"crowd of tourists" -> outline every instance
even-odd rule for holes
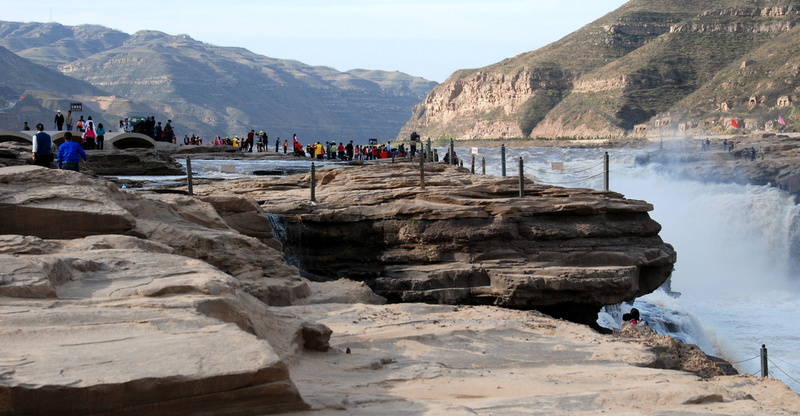
[[[53,131],[76,131],[72,136],[78,141],[85,150],[103,149],[106,130],[102,123],[97,123],[92,120],[92,115],[85,118],[81,114],[76,121],[71,109],[66,115],[62,114],[61,110],[57,110],[53,122]],[[161,122],[157,122],[154,116],[143,118],[128,118],[120,119],[116,132],[122,133],[131,132],[143,134],[157,141],[176,143],[175,132],[169,119],[163,127]],[[23,131],[29,131],[30,127],[27,122],[23,122]]]
[[[130,132],[143,134],[152,138],[157,141],[172,143],[176,143],[176,136],[173,128],[171,119],[167,120],[166,124],[162,126],[162,122],[156,122],[155,116],[150,116],[143,119],[136,119],[133,121],[129,118],[120,119],[117,132]]]
[[[70,109],[65,117],[60,110],[57,110],[54,118],[53,129],[57,131],[61,131],[65,130],[71,133],[68,135],[84,150],[103,150],[106,131],[103,123],[96,123],[90,115],[85,119],[82,114],[76,122]],[[43,123],[37,123],[37,131],[42,131],[45,129]],[[28,123],[24,121],[23,126],[23,131],[31,130]],[[75,131],[74,135],[71,131]],[[43,127],[39,130],[38,127]]]
[[[295,133],[290,140],[278,137],[272,142],[269,138],[268,134],[261,130],[257,132],[254,129],[242,136],[226,137],[217,136],[210,141],[210,145],[219,146],[223,145],[232,146],[243,152],[272,152],[290,154],[300,157],[308,157],[320,160],[372,160],[394,158],[400,158],[409,156],[414,157],[417,152],[417,145],[419,140],[412,141],[410,145],[401,144],[393,147],[391,141],[381,144],[374,142],[368,145],[355,145],[352,139],[346,143],[333,141],[315,142],[303,145]],[[203,140],[194,136],[190,138],[186,137],[184,141],[184,145],[196,145],[203,144]]]
[[[214,146],[232,146],[243,152],[275,152],[322,160],[372,160],[413,157],[417,154],[417,147],[420,143],[419,135],[414,132],[408,145],[401,143],[394,147],[390,141],[379,144],[376,139],[370,139],[369,145],[355,145],[351,139],[348,143],[331,141],[315,142],[304,146],[295,133],[290,140],[277,137],[272,148],[270,138],[265,131],[253,129],[241,136],[227,137],[216,136],[207,143]],[[178,143],[170,119],[164,126],[152,116],[144,118],[127,118],[119,120],[118,132],[133,132],[147,135],[155,140],[185,145],[204,145],[204,139],[194,134],[184,136],[182,143]],[[76,135],[70,135],[70,139],[79,145],[83,150],[103,149],[106,131],[102,123],[95,124],[90,115],[85,121],[83,115],[75,123],[71,110],[65,118],[58,110],[53,126],[58,130],[65,128],[69,131],[76,127]],[[434,161],[438,161],[438,154],[435,149],[432,156]],[[45,140],[34,139],[34,150],[37,146],[37,140],[43,144]],[[26,121],[22,129],[31,130]],[[38,160],[46,160],[46,156],[42,154]],[[43,137],[37,133],[37,137]]]

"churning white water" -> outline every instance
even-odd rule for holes
[[[643,199],[654,204],[655,209],[650,215],[663,226],[661,237],[676,248],[678,259],[672,279],[672,289],[683,294],[673,302],[662,295],[648,295],[641,300],[676,311],[684,311],[698,321],[705,334],[697,337],[710,343],[710,353],[722,356],[732,362],[740,362],[736,367],[742,372],[760,374],[760,359],[755,359],[762,344],[767,346],[770,359],[769,374],[782,380],[796,391],[800,391],[800,328],[797,321],[800,317],[800,281],[797,276],[796,249],[800,234],[797,229],[798,207],[789,195],[772,187],[723,184],[705,184],[694,181],[670,179],[667,175],[653,172],[651,167],[621,169],[613,188],[632,198]]]
[[[678,259],[671,281],[671,290],[682,294],[676,298],[659,291],[636,300],[634,304],[611,308],[598,321],[605,326],[619,325],[620,314],[634,306],[641,310],[647,323],[660,333],[671,335],[685,342],[696,344],[709,354],[720,356],[734,363],[740,372],[761,375],[760,348],[764,343],[768,350],[770,376],[780,379],[800,393],[800,283],[798,257],[800,211],[789,195],[773,187],[706,183],[671,178],[668,166],[635,166],[633,150],[610,150],[610,190],[624,194],[627,198],[644,200],[655,205],[651,217],[662,225],[661,237],[676,248]],[[602,163],[604,151],[595,149],[507,149],[507,176],[518,175],[518,158],[523,157],[525,174],[541,183],[597,189],[603,189]],[[500,174],[499,149],[478,149],[486,161],[488,174]],[[465,166],[470,163],[469,149],[458,149],[457,154],[464,154]]]

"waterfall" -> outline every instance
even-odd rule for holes
[[[800,332],[795,321],[800,315],[800,212],[791,195],[769,186],[706,183],[671,177],[669,165],[638,165],[634,162],[639,151],[628,149],[611,149],[611,189],[633,199],[645,200],[655,206],[650,216],[662,225],[661,238],[675,247],[678,259],[671,280],[671,289],[682,294],[677,299],[662,289],[628,304],[607,306],[597,319],[605,327],[618,327],[622,314],[634,306],[641,311],[644,321],[658,333],[671,336],[684,342],[697,345],[707,353],[735,362],[739,372],[756,374],[760,372],[759,349],[765,343],[769,350],[771,376],[780,379],[795,391],[800,392]],[[508,150],[508,161],[524,156],[526,174],[540,177],[544,183],[557,183],[550,164],[557,161],[572,166],[594,166],[604,151],[600,149],[569,149],[530,148]],[[487,174],[500,175],[499,151],[495,149],[480,149],[480,154],[486,158]],[[601,180],[591,179],[570,186],[603,189]]]
[[[796,391],[800,391],[800,353],[797,348],[800,332],[788,317],[800,315],[798,268],[797,252],[800,245],[799,210],[791,195],[773,187],[729,184],[713,184],[671,178],[665,166],[618,167],[612,189],[635,199],[643,199],[655,205],[651,216],[662,225],[661,237],[676,248],[678,258],[672,278],[672,287],[683,295],[677,300],[657,292],[636,300],[635,306],[649,315],[656,331],[699,346],[707,353],[720,356],[732,362],[744,361],[735,366],[740,372],[756,374],[760,371],[759,359],[755,359],[762,344],[768,345],[770,356],[783,361],[787,375],[771,371],[774,377],[779,378]]]

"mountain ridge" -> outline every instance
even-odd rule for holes
[[[0,22],[0,46],[14,46],[18,55],[76,79],[85,81],[102,90],[90,96],[72,97],[91,101],[86,105],[95,117],[115,126],[118,119],[134,115],[156,115],[159,120],[172,119],[179,135],[197,134],[203,137],[244,135],[250,129],[264,130],[273,137],[288,137],[295,133],[307,140],[365,141],[370,137],[392,138],[406,120],[411,109],[437,83],[397,72],[358,69],[342,72],[323,66],[310,66],[298,61],[271,58],[237,47],[222,47],[194,40],[188,35],[170,35],[159,31],[143,30],[130,35],[100,26],[70,27],[54,24]],[[43,118],[48,111],[55,112],[50,102],[37,111],[18,113],[17,119],[34,117]],[[0,82],[0,86],[22,94],[15,86]],[[46,93],[57,94],[58,90],[44,89]]]

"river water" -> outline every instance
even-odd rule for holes
[[[662,225],[661,237],[676,248],[678,259],[671,281],[671,290],[680,293],[676,298],[660,290],[630,303],[607,308],[597,320],[606,327],[618,326],[621,313],[637,306],[647,323],[659,332],[699,346],[706,352],[730,360],[741,373],[760,374],[761,368],[759,355],[762,344],[769,350],[769,375],[779,379],[800,393],[800,280],[797,262],[800,249],[800,211],[788,194],[770,187],[704,183],[671,177],[668,166],[653,165],[639,166],[634,163],[635,156],[644,150],[609,149],[610,171],[610,190],[624,194],[627,198],[644,200],[655,205],[651,217]],[[506,176],[518,176],[519,157],[523,158],[525,174],[538,183],[602,190],[604,149],[539,148],[506,148]],[[193,169],[198,177],[231,178],[251,175],[253,170],[289,168],[293,171],[309,169],[311,160],[286,162],[276,161],[264,162],[252,161],[192,159]],[[487,174],[499,176],[502,171],[500,148],[457,148],[456,152],[470,165],[470,154],[476,150],[476,173],[481,174],[481,161],[485,160]],[[438,148],[439,155],[445,155],[446,149]]]

